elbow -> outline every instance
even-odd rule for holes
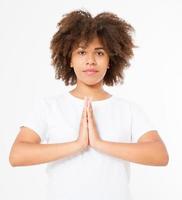
[[[161,166],[167,166],[169,162],[169,158],[168,153],[167,156],[166,154],[162,160]]]
[[[169,156],[167,152],[166,152],[162,154],[159,159],[158,165],[161,166],[167,166],[169,162]]]
[[[24,164],[20,161],[23,159],[21,159],[19,154],[17,153],[19,152],[17,152],[13,150],[13,151],[10,152],[9,158],[9,162],[12,167],[22,166]]]
[[[11,154],[9,157],[9,162],[12,167],[16,167],[17,165],[16,161]]]
[[[20,145],[14,144],[11,149],[10,153],[9,154],[9,162],[12,167],[23,166],[25,161],[25,157],[26,158],[23,152],[25,151],[19,146]]]
[[[15,153],[10,153],[9,158],[9,162],[12,167],[20,166],[18,163],[18,161],[15,155],[13,154]]]
[[[156,163],[160,166],[167,166],[169,162],[169,155],[167,149],[163,143],[162,146],[160,142],[160,148],[158,148],[157,152],[155,152],[158,156],[157,157],[158,163]]]

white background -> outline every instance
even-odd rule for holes
[[[178,200],[182,199],[181,182],[182,177],[181,170],[182,158],[181,153],[182,125],[180,117],[182,110],[181,102],[182,102],[181,88],[182,64],[182,24],[180,18],[182,18],[182,2],[179,0],[144,1],[144,0],[133,1],[129,0],[123,1],[98,1],[94,0],[90,1],[31,0],[32,1],[18,0],[14,1],[6,0],[1,0],[0,3],[0,199],[5,200],[18,199],[20,200],[45,199],[45,186],[46,180],[45,165],[41,165],[15,168],[11,167],[8,161],[9,152],[12,144],[19,130],[19,123],[22,117],[27,111],[33,100],[41,97],[53,95],[71,89],[71,87],[65,87],[61,80],[55,80],[53,67],[50,64],[50,52],[49,47],[52,36],[57,30],[56,26],[62,15],[75,9],[84,8],[91,12],[94,15],[103,11],[111,11],[132,24],[136,31],[134,37],[135,41],[139,48],[135,50],[135,56],[131,62],[131,67],[125,73],[125,81],[123,85],[112,87],[105,87],[105,89],[111,93],[134,101],[140,104],[147,113],[156,126],[168,149],[170,157],[168,166],[164,167],[156,167],[132,164],[131,187],[133,200]]]

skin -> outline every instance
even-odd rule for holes
[[[73,67],[75,73],[77,77],[77,84],[76,86],[70,93],[75,96],[82,99],[85,97],[83,96],[91,97],[93,101],[96,100],[101,100],[110,97],[111,95],[105,91],[104,92],[103,85],[103,79],[106,73],[109,68],[109,57],[107,52],[104,48],[102,44],[97,37],[95,38],[94,38],[90,44],[86,47],[81,43],[79,47],[73,50],[72,55],[71,62],[70,66]],[[89,68],[93,68],[99,71],[93,76],[88,76],[82,71]]]
[[[99,136],[96,125],[93,111],[91,101],[89,101],[89,105],[87,109],[88,121],[88,130],[89,142],[90,146],[106,154],[132,162],[141,164],[146,165],[160,166],[164,166],[168,164],[168,153],[164,143],[163,142],[159,135],[157,131],[150,131],[142,135],[137,142],[138,143],[127,143],[111,142],[102,140]]]
[[[169,156],[164,143],[160,137],[157,131],[150,131],[142,135],[136,143],[124,143],[104,141],[100,137],[97,128],[92,107],[92,101],[101,100],[111,97],[112,96],[103,89],[103,78],[109,66],[109,57],[98,38],[94,38],[92,42],[85,48],[81,43],[80,47],[73,50],[70,66],[74,68],[75,73],[77,77],[77,85],[70,93],[74,96],[81,99],[85,99],[83,107],[82,114],[80,121],[80,126],[77,140],[72,142],[52,144],[41,144],[41,140],[38,134],[28,127],[22,127],[12,147],[9,158],[10,164],[13,166],[24,166],[45,163],[63,158],[80,152],[84,150],[89,146],[111,156],[123,159],[132,162],[146,165],[165,166],[168,164]],[[83,71],[88,68],[94,68],[99,71],[93,76],[86,75]]]

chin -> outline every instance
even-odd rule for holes
[[[91,80],[88,80],[84,81],[80,81],[84,84],[90,86],[97,85],[102,83],[103,82],[99,80],[97,81]]]
[[[93,86],[99,84],[96,82],[84,82],[84,84],[89,86]]]

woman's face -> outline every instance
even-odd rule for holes
[[[97,36],[85,47],[81,42],[77,48],[73,49],[72,55],[71,58],[71,67],[73,67],[77,78],[77,83],[80,81],[88,85],[92,85],[97,84],[102,81],[106,73],[109,63],[109,58],[108,54],[99,40]]]

